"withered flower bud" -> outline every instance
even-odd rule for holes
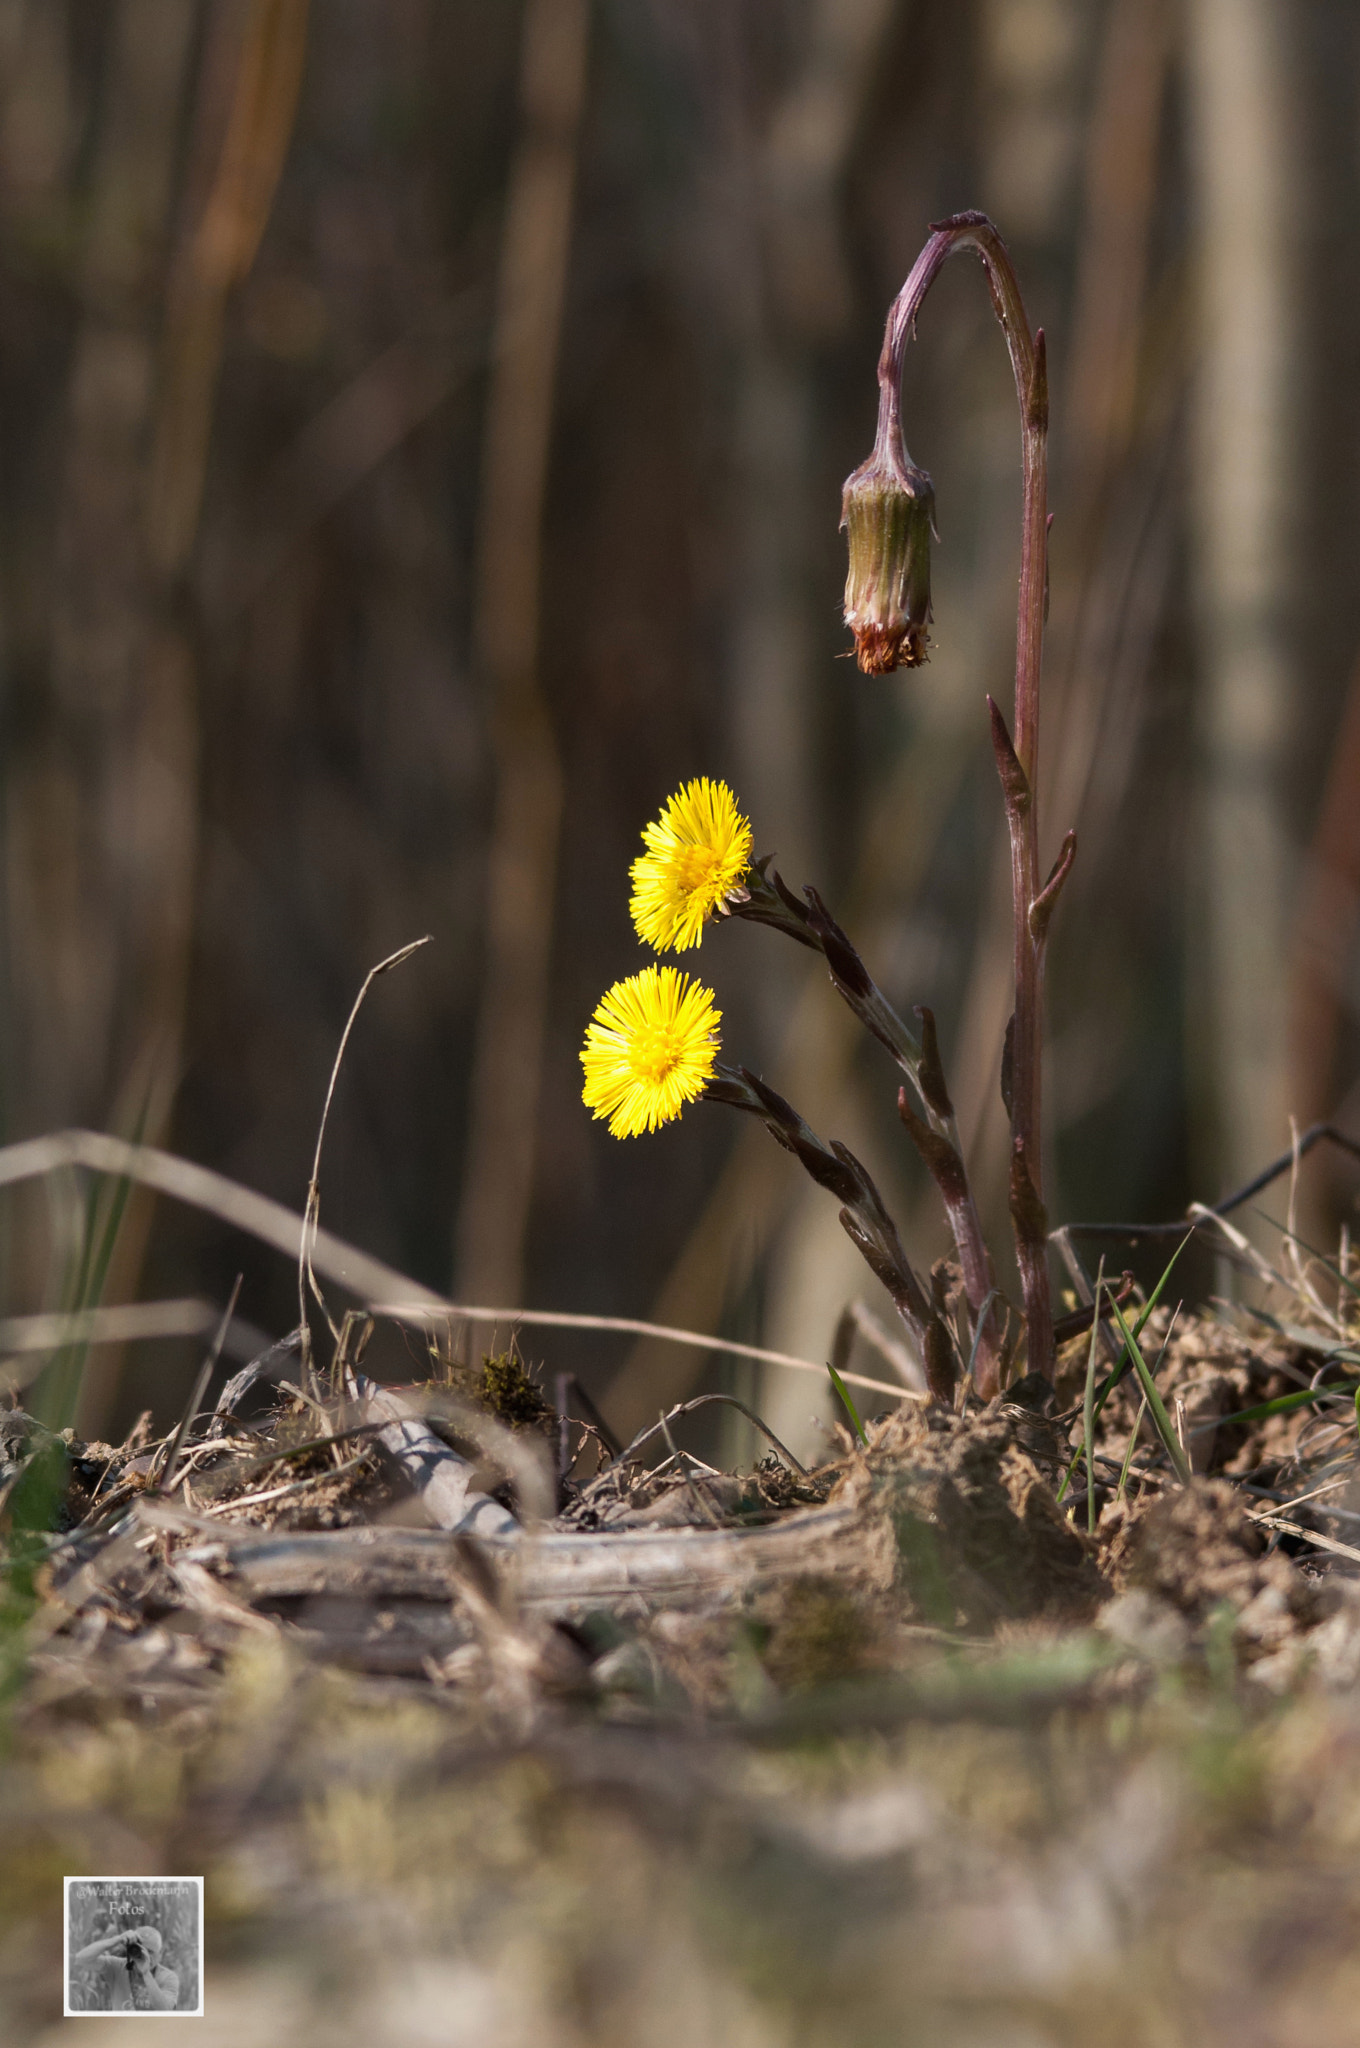
[[[930,547],[934,524],[934,489],[929,475],[878,448],[844,484],[841,528],[848,534],[849,563],[843,614],[854,635],[858,665],[866,674],[881,675],[900,667],[919,667],[927,658],[930,617]]]

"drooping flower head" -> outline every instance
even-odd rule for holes
[[[713,1074],[719,1045],[720,1012],[715,1009],[713,992],[671,967],[651,966],[613,986],[601,1000],[588,1027],[581,1058],[585,1079],[582,1098],[597,1119],[608,1118],[611,1135],[621,1138],[649,1131],[678,1116],[686,1103],[698,1097]]]
[[[727,784],[702,778],[690,782],[668,801],[659,819],[643,828],[645,852],[632,864],[630,912],[640,939],[661,951],[687,949],[700,944],[704,923],[739,886],[751,860],[752,838],[751,824],[738,811],[734,796]]]
[[[904,452],[884,454],[878,445],[870,458],[845,481],[841,527],[847,532],[849,560],[844,605],[845,621],[853,631],[859,668],[869,675],[883,675],[897,668],[914,668],[927,661],[931,612],[930,549],[934,525],[934,488],[928,475],[911,464]]]

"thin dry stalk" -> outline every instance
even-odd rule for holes
[[[704,1352],[721,1352],[824,1377],[825,1364],[718,1336],[640,1319],[571,1312],[464,1304],[448,1300],[327,1231],[283,1206],[202,1166],[149,1146],[136,1146],[106,1134],[70,1130],[0,1149],[0,1188],[77,1166],[99,1173],[124,1176],[207,1213],[269,1245],[360,1297],[373,1313],[426,1329],[434,1325],[534,1326],[593,1330],[638,1336]],[[219,1312],[206,1302],[186,1301],[134,1305],[82,1312],[78,1317],[47,1316],[0,1323],[0,1344],[15,1332],[48,1348],[69,1338],[71,1325],[83,1341],[124,1341],[133,1337],[195,1335],[214,1327]],[[927,1397],[906,1387],[848,1372],[846,1382],[896,1399],[923,1400]]]
[[[127,1178],[205,1212],[275,1248],[290,1260],[298,1260],[303,1242],[304,1219],[294,1211],[209,1169],[149,1145],[137,1145],[105,1133],[68,1130],[0,1148],[0,1187],[15,1185],[75,1166],[97,1173]],[[316,1225],[309,1235],[309,1257],[315,1269],[367,1302],[395,1298],[457,1315],[457,1305]],[[108,1309],[89,1313],[110,1317],[134,1311]],[[212,1326],[219,1311],[211,1309],[208,1321],[185,1334]],[[137,1307],[137,1315],[150,1314],[155,1304]]]
[[[298,1280],[299,1319],[304,1377],[311,1375],[311,1345],[306,1296],[309,1288],[325,1318],[337,1348],[342,1340],[318,1286],[312,1266],[312,1246],[318,1230],[320,1188],[319,1179],[322,1152],[331,1105],[350,1036],[372,983],[432,941],[428,935],[403,947],[376,964],[365,977],[345,1025],[333,1063],[320,1122],[306,1202],[299,1253]]]
[[[0,1371],[0,1385],[17,1392],[45,1369],[50,1353],[69,1346],[122,1345],[133,1341],[203,1336],[215,1328],[220,1312],[208,1301],[190,1297],[65,1312],[55,1312],[0,1319],[0,1354],[28,1353],[34,1355],[22,1365],[9,1355]]]
[[[373,1301],[373,1314],[425,1326],[434,1320],[459,1320],[470,1325],[485,1324],[493,1327],[520,1324],[619,1332],[708,1352],[717,1352],[825,1376],[825,1366],[796,1356],[724,1338],[633,1318],[566,1312],[498,1308],[442,1302],[431,1308],[418,1302],[379,1301]],[[849,1383],[900,1399],[924,1401],[930,1399],[926,1392],[849,1373],[841,1375]]]

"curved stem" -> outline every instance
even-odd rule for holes
[[[1026,1312],[1029,1369],[1053,1377],[1053,1327],[1046,1258],[1041,1155],[1041,1035],[1044,947],[1048,918],[1030,915],[1039,895],[1037,787],[1041,663],[1047,576],[1047,374],[1043,331],[1032,335],[1009,254],[994,224],[982,213],[964,213],[936,225],[889,313],[879,368],[878,449],[910,466],[902,433],[901,396],[903,360],[921,303],[947,257],[971,248],[983,262],[995,311],[1007,340],[1021,416],[1023,472],[1022,540],[1017,623],[1014,741],[993,706],[993,734],[1004,793],[1011,850],[1014,927],[1015,1006],[1008,1063],[1012,1150],[1011,1206]]]

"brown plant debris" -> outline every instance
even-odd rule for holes
[[[1211,1462],[1234,1472],[1181,1489],[1163,1444],[1140,1423],[1137,1383],[1115,1387],[1097,1431],[1095,1530],[1088,1534],[1080,1411],[1027,1382],[980,1411],[904,1406],[870,1427],[867,1447],[841,1433],[840,1451],[811,1473],[779,1448],[745,1471],[717,1471],[680,1442],[681,1411],[612,1455],[596,1432],[562,1421],[514,1351],[402,1390],[350,1375],[350,1396],[282,1388],[273,1409],[248,1425],[222,1410],[180,1445],[170,1493],[165,1492],[168,1440],[152,1441],[141,1423],[122,1446],[77,1443],[7,1411],[0,1426],[0,1506],[16,1561],[36,1600],[25,1643],[33,1698],[135,1700],[154,1713],[214,1686],[234,1648],[248,1635],[271,1634],[320,1662],[431,1687],[523,1727],[564,1699],[592,1699],[608,1715],[683,1712],[768,1718],[782,1699],[815,1698],[823,1686],[898,1685],[887,1712],[935,1712],[974,1681],[957,1672],[927,1701],[911,1689],[920,1668],[949,1644],[969,1660],[1027,1641],[1075,1645],[1053,1685],[1083,1692],[1101,1665],[1132,1658],[1131,1669],[1208,1656],[1225,1626],[1239,1664],[1265,1683],[1281,1685],[1311,1666],[1333,1675],[1346,1670],[1360,1633],[1350,1605],[1355,1484],[1349,1381],[1323,1404],[1242,1424],[1217,1420],[1332,1371],[1303,1342],[1265,1326],[1153,1318],[1148,1341],[1165,1355],[1157,1369],[1188,1442],[1212,1440]],[[432,1509],[421,1460],[488,1511],[470,1539]],[[55,1533],[37,1535],[30,1496],[44,1475],[56,1503]],[[1188,1435],[1206,1385],[1217,1403],[1200,1440]]]

